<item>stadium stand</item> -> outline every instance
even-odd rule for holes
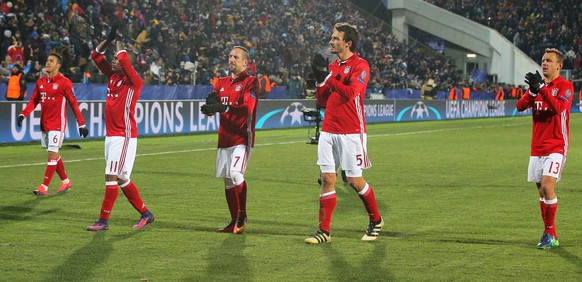
[[[250,68],[253,74],[260,73],[268,75],[273,85],[286,85],[290,73],[297,73],[304,79],[310,71],[311,54],[325,51],[331,28],[335,22],[345,21],[358,25],[362,38],[360,55],[371,61],[370,91],[383,93],[393,89],[419,89],[429,79],[433,79],[440,89],[447,90],[453,87],[470,86],[474,89],[487,90],[498,86],[473,81],[469,76],[465,77],[443,56],[435,52],[428,52],[415,41],[401,42],[394,37],[386,24],[362,12],[345,0],[319,1],[284,0],[280,1],[256,0],[180,1],[79,0],[75,1],[60,1],[0,0],[0,36],[4,36],[0,44],[0,55],[4,69],[17,62],[26,65],[27,80],[33,82],[42,74],[42,63],[50,52],[62,53],[64,59],[63,72],[76,83],[103,83],[103,77],[89,61],[90,52],[106,34],[114,22],[123,22],[121,31],[125,36],[124,41],[133,51],[133,60],[146,84],[174,85],[179,84],[209,85],[216,72],[224,74],[226,58],[221,56],[234,45],[248,46],[254,60]],[[432,2],[455,11],[458,7],[442,0]],[[580,35],[573,35],[581,45]],[[578,29],[570,28],[574,34]]]
[[[572,69],[572,80],[578,81],[578,89],[580,89],[580,80],[582,76],[582,20],[579,15],[582,8],[582,2],[577,0],[533,1],[498,1],[486,0],[474,1],[428,0],[428,2],[440,7],[497,30],[515,45],[537,62],[541,61],[545,48],[552,47],[558,48],[565,54],[564,69]]]

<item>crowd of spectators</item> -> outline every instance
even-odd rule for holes
[[[142,76],[145,84],[173,85],[178,84],[209,85],[214,77],[227,75],[227,59],[223,55],[236,44],[249,48],[253,61],[249,67],[251,74],[269,76],[271,84],[288,86],[290,80],[294,90],[297,79],[304,80],[311,71],[310,62],[314,53],[326,53],[332,27],[336,22],[346,21],[356,25],[361,33],[359,54],[371,63],[371,79],[369,85],[373,92],[406,88],[419,89],[429,79],[433,79],[440,89],[473,83],[444,57],[421,47],[417,42],[398,41],[384,22],[369,16],[364,16],[346,0],[319,1],[315,0],[283,0],[279,1],[259,0],[166,1],[158,0],[78,0],[74,1],[26,0],[0,0],[0,56],[3,68],[7,68],[16,63],[24,66],[28,81],[34,81],[42,75],[43,63],[51,52],[60,53],[64,59],[62,71],[75,82],[104,83],[103,78],[89,59],[90,53],[115,23],[122,23],[120,30],[136,68]],[[471,85],[483,89],[490,85]]]
[[[91,51],[106,34],[114,23],[121,21],[125,44],[132,50],[135,65],[147,84],[192,84],[203,85],[211,83],[215,74],[226,75],[226,59],[222,55],[234,45],[243,45],[249,49],[254,60],[250,67],[251,73],[269,76],[272,84],[285,85],[293,76],[305,79],[310,71],[310,59],[317,52],[326,52],[331,30],[335,22],[346,21],[358,26],[362,36],[360,54],[371,62],[372,77],[370,85],[376,91],[399,88],[419,88],[430,77],[443,84],[459,81],[460,75],[444,58],[434,57],[411,44],[397,41],[381,21],[361,16],[357,9],[344,0],[322,1],[285,0],[279,1],[257,0],[175,1],[144,0],[140,1],[116,0],[39,1],[21,0],[1,1],[0,34],[3,38],[0,48],[3,68],[16,63],[26,66],[27,79],[34,82],[41,74],[44,61],[50,52],[60,53],[64,59],[62,70],[75,82],[103,82],[95,67],[88,59]]]
[[[489,0],[464,0],[460,1],[450,0],[428,0],[428,2],[494,29],[498,31],[526,54],[539,63],[546,47],[554,47],[560,49],[564,54],[564,69],[572,69],[572,80],[578,80],[582,78],[582,19],[579,14],[582,9],[582,1],[576,0],[557,0],[551,1],[533,0],[529,1]]]

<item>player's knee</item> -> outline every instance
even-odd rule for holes
[[[235,187],[235,185],[232,180],[233,179],[227,178],[223,178],[224,182],[224,185],[225,189],[230,189],[234,187]]]
[[[232,181],[234,185],[239,185],[243,183],[244,181],[244,176],[240,171],[236,170],[231,170],[230,173]]]
[[[336,177],[335,173],[322,173],[321,175],[322,185],[324,185],[324,186],[328,184],[335,184],[336,178]]]
[[[554,185],[552,185],[542,184],[539,188],[540,194],[544,195],[544,197],[546,197],[551,194],[554,193]]]
[[[105,179],[107,182],[114,181],[118,182],[116,181],[118,181],[118,177],[115,175],[107,175],[106,174]]]
[[[124,187],[128,185],[129,185],[130,181],[128,178],[127,180],[125,179],[118,178],[117,181],[119,186],[123,188]]]

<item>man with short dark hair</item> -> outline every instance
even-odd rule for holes
[[[383,226],[384,222],[378,210],[377,203],[372,188],[362,176],[362,170],[372,166],[367,153],[367,142],[366,123],[364,111],[364,98],[369,78],[370,67],[367,61],[356,54],[359,35],[355,27],[347,23],[337,23],[334,27],[329,43],[331,53],[337,55],[337,60],[330,64],[320,53],[316,55],[312,64],[313,74],[317,81],[316,96],[318,105],[326,109],[324,121],[318,144],[318,164],[320,168],[322,183],[319,198],[319,230],[313,235],[305,239],[305,243],[312,244],[324,243],[331,241],[330,229],[332,214],[336,206],[336,195],[335,191],[336,173],[339,165],[345,172],[348,184],[357,192],[365,207],[369,217],[368,227],[361,240],[368,241],[375,240]]]
[[[74,91],[72,82],[59,72],[63,60],[59,54],[53,53],[48,56],[45,66],[48,75],[37,80],[36,85],[30,100],[26,107],[20,114],[17,120],[17,125],[21,127],[24,119],[32,113],[38,104],[41,104],[41,130],[42,132],[41,143],[43,147],[47,148],[48,156],[48,160],[43,182],[33,193],[40,196],[47,196],[49,185],[56,170],[62,181],[56,193],[61,193],[69,190],[72,186],[72,182],[68,179],[61,156],[58,153],[63,141],[67,123],[65,102],[68,102],[76,117],[79,127],[79,135],[86,137],[89,132],[87,128],[83,117],[78,106]]]

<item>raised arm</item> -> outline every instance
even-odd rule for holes
[[[113,73],[110,62],[106,60],[105,56],[107,41],[105,40],[99,44],[93,52],[92,51],[91,57],[96,64],[100,71],[109,78]]]
[[[130,60],[126,50],[124,48],[123,44],[120,40],[116,40],[116,47],[117,51],[116,55],[121,69],[128,78],[131,84],[139,88],[143,85],[141,78],[137,72],[133,67]]]

